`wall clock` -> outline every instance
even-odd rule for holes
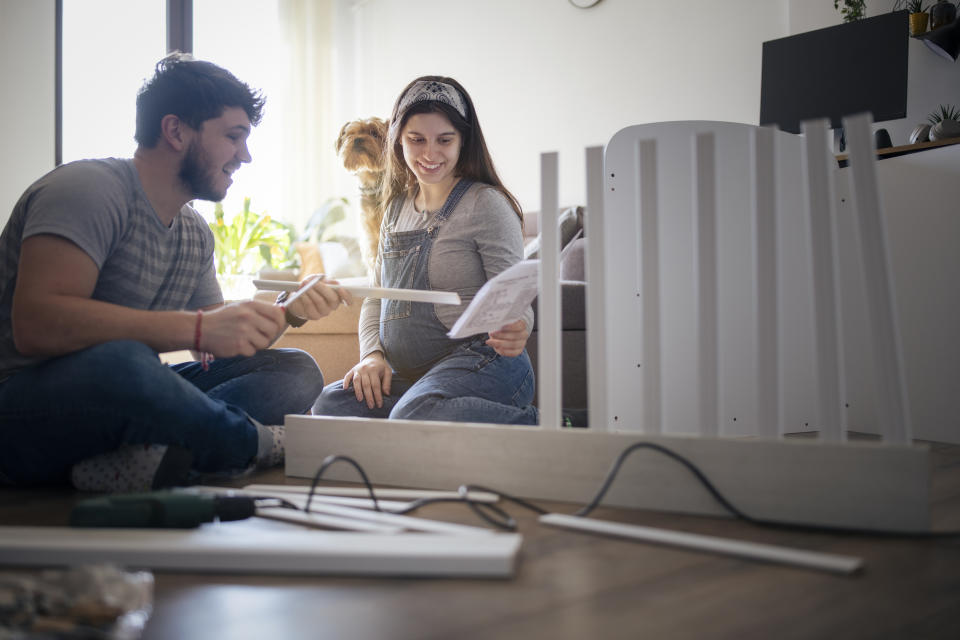
[[[570,3],[576,7],[584,9],[594,6],[600,2],[600,0],[569,0]]]

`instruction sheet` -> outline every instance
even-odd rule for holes
[[[504,326],[521,318],[538,293],[538,282],[539,260],[524,260],[512,266],[485,283],[475,296],[449,332],[448,336],[456,339],[497,330]]]

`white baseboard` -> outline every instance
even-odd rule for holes
[[[288,415],[286,419],[286,475],[311,478],[326,456],[339,453],[357,459],[374,484],[450,490],[462,484],[479,484],[527,498],[585,503],[594,495],[618,454],[633,442],[646,441],[663,445],[692,461],[732,503],[753,517],[799,523],[909,532],[929,530],[929,452],[925,445],[892,445],[875,442],[828,443],[815,441],[653,436],[573,429],[549,430],[534,427]],[[728,515],[689,472],[675,461],[654,451],[642,450],[632,453],[604,501],[604,505],[710,515]],[[323,477],[345,481],[360,481],[352,467],[334,465]]]

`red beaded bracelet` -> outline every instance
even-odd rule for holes
[[[195,329],[194,350],[199,353],[201,351],[200,346],[202,317],[203,313],[202,309],[198,309],[197,313]]]
[[[205,372],[209,370],[209,365],[214,359],[212,354],[201,350],[200,344],[202,333],[201,329],[202,323],[203,310],[198,308],[195,329],[194,349],[199,355],[202,368]]]

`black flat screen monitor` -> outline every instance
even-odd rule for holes
[[[841,127],[841,117],[871,111],[875,122],[906,117],[908,61],[908,12],[899,11],[766,42],[762,46],[762,63],[760,125],[777,125],[783,131],[799,133],[801,121],[817,118],[829,118],[833,128]]]

